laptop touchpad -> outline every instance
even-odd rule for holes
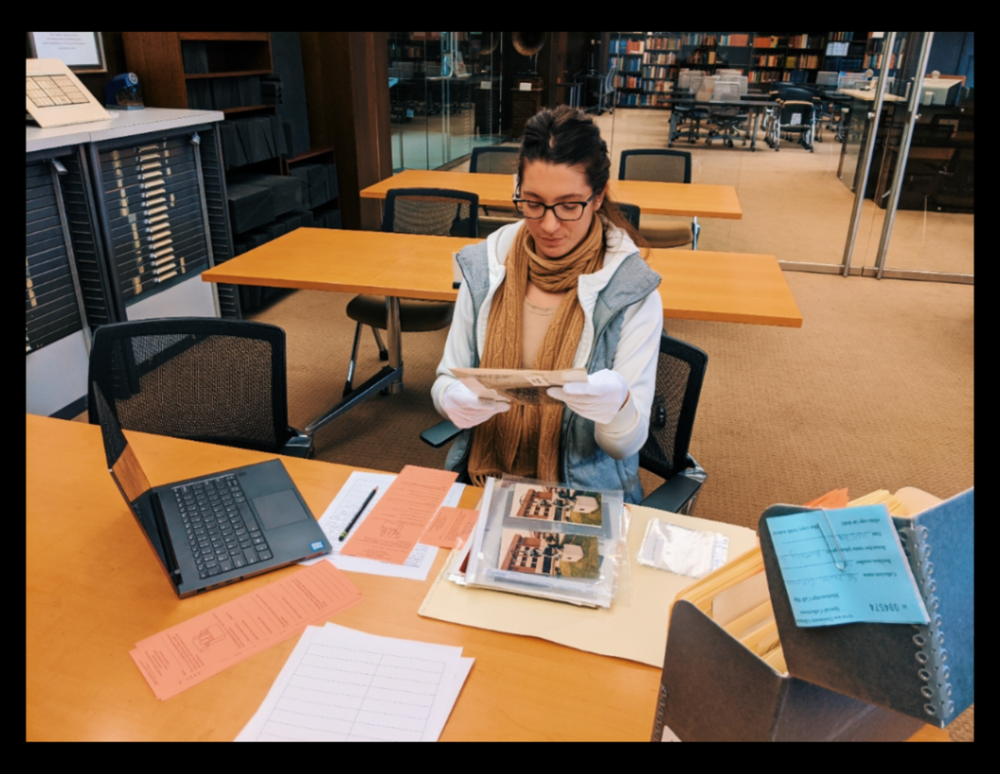
[[[252,499],[265,529],[270,530],[278,528],[306,519],[309,515],[302,506],[293,490],[285,490]]]

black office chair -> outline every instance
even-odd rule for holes
[[[707,474],[688,453],[697,408],[709,356],[701,349],[662,333],[661,338],[654,397],[650,418],[649,436],[639,455],[641,467],[665,479],[664,483],[645,498],[642,505],[676,513],[690,514]]]
[[[649,436],[639,454],[639,463],[641,467],[665,479],[664,483],[646,497],[641,504],[647,506],[676,513],[691,514],[707,474],[688,453],[695,417],[708,359],[707,354],[698,348],[662,333],[661,338],[654,397],[650,417]],[[436,449],[453,439],[462,431],[449,420],[445,420],[421,434],[421,439]]]
[[[413,188],[389,190],[385,201],[382,230],[386,232],[479,238],[479,200],[476,194],[457,190]],[[345,397],[353,388],[353,381],[362,326],[371,326],[378,347],[380,360],[388,360],[388,352],[378,332],[387,328],[387,314],[385,297],[359,294],[347,304],[347,316],[356,322],[351,358],[344,392]],[[453,302],[400,299],[400,331],[413,332],[439,330],[450,325],[454,309]],[[443,254],[442,261],[449,261],[449,255]]]
[[[515,175],[518,168],[519,146],[488,146],[473,149],[470,161],[470,172],[475,173],[506,174]],[[502,226],[520,220],[520,215],[512,205],[504,207],[493,206],[489,208],[482,204],[482,216],[479,223],[480,236],[484,237]]]
[[[698,139],[709,136],[701,131],[701,122],[709,118],[709,111],[705,106],[695,104],[695,93],[687,89],[677,88],[673,95],[678,99],[673,105],[672,109],[678,116],[674,132],[668,139],[667,147],[670,148],[675,141],[686,138],[689,144],[695,144]]]
[[[685,151],[662,149],[640,149],[623,151],[620,159],[619,180],[643,180],[665,182],[691,183],[691,154]],[[692,244],[692,249],[696,249],[701,228],[695,217],[690,225],[685,223],[673,222],[658,223],[652,227],[648,222],[640,232],[653,248],[668,248]]]
[[[101,325],[95,332],[89,362],[88,392],[90,424],[99,424],[93,387],[96,381],[123,429],[302,457],[312,455],[313,439],[288,426],[285,339],[282,328],[258,322],[210,318],[163,318]]]
[[[811,152],[815,152],[813,144],[815,106],[811,100],[801,101],[795,100],[781,101],[776,112],[772,128],[772,139],[774,151],[780,150],[780,144],[782,136],[789,138],[798,136],[798,143]]]
[[[470,173],[516,174],[518,161],[519,146],[486,146],[473,149],[470,161]]]

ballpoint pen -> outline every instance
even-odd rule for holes
[[[346,538],[351,529],[357,521],[377,491],[378,487],[375,486],[364,501],[362,505],[344,530],[340,535],[338,540],[341,542]]]

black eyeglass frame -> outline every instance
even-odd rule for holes
[[[539,220],[544,218],[548,210],[552,210],[555,217],[562,222],[574,222],[579,221],[583,217],[586,207],[596,197],[596,192],[593,192],[591,196],[585,201],[580,201],[558,202],[553,205],[546,205],[540,202],[533,200],[521,198],[515,195],[512,198],[515,208],[525,219]],[[579,217],[571,219],[561,218],[555,208],[562,205],[581,205],[582,209]],[[529,203],[544,207],[542,215],[535,217],[531,217],[521,211],[518,205],[524,203]]]

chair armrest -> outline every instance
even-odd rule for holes
[[[684,513],[689,514],[694,501],[703,482],[680,475],[677,475],[666,481],[643,500],[640,505],[674,513]]]
[[[449,420],[445,420],[422,432],[420,435],[420,439],[434,448],[438,448],[452,440],[463,431]]]
[[[309,458],[313,455],[314,447],[313,438],[301,433],[290,427],[289,431],[292,435],[281,448],[280,453],[289,456],[304,458]]]

